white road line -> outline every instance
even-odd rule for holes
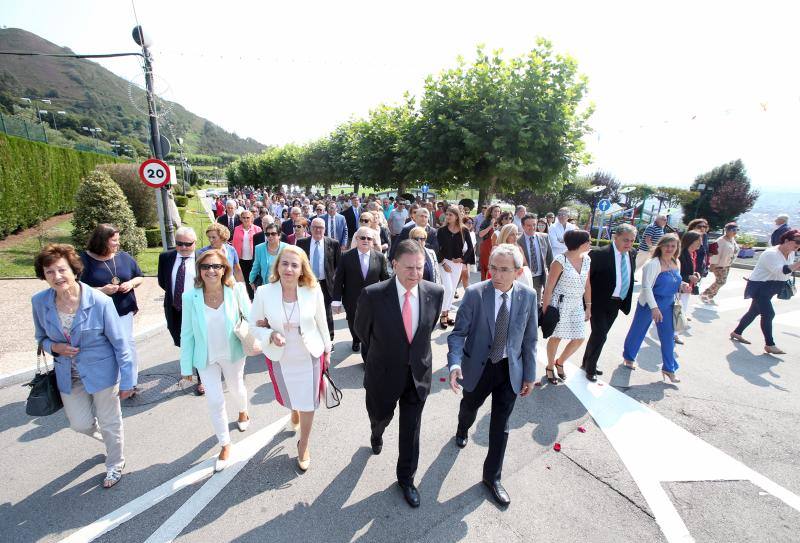
[[[85,527],[78,530],[62,540],[61,543],[84,543],[89,542],[149,509],[175,493],[213,474],[214,457],[212,457],[192,467],[188,470]],[[236,471],[231,474],[231,480],[252,455],[272,439],[288,421],[288,415],[274,423],[235,444],[231,455],[238,462],[228,468]],[[240,460],[251,450],[253,452],[244,460]],[[224,475],[229,470],[225,470],[216,476]]]
[[[800,497],[761,475],[632,398],[601,381],[590,383],[583,372],[571,364],[566,364],[567,377],[566,385],[585,407],[609,440],[641,491],[666,539],[670,542],[694,541],[685,524],[661,485],[662,482],[679,481],[737,480],[748,480],[800,512]]]
[[[216,474],[196,492],[166,521],[147,539],[145,543],[168,543],[173,541],[189,524],[233,479],[257,452],[267,444],[277,434],[286,426],[289,417],[286,416],[256,433],[252,438],[239,443],[234,448],[232,454],[232,464],[224,470]]]

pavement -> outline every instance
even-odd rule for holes
[[[396,418],[386,432],[382,455],[371,455],[360,356],[349,350],[350,339],[343,316],[337,316],[332,375],[345,394],[340,407],[317,410],[311,441],[311,468],[303,475],[296,467],[296,436],[285,428],[287,411],[277,404],[262,358],[248,358],[245,378],[253,423],[246,433],[235,431],[235,414],[228,408],[237,462],[214,476],[210,466],[218,450],[203,398],[193,396],[191,386],[178,383],[178,352],[164,329],[138,341],[141,398],[124,402],[126,474],[114,489],[102,490],[103,445],[70,430],[63,412],[35,419],[23,413],[27,389],[15,385],[0,389],[0,468],[6,477],[0,489],[0,541],[293,541],[590,541],[594,542],[691,541],[797,541],[800,530],[800,441],[794,433],[800,422],[800,303],[776,301],[775,341],[790,355],[767,356],[756,323],[745,332],[753,345],[734,344],[726,337],[748,304],[742,297],[745,271],[734,269],[715,306],[694,305],[685,345],[677,347],[681,384],[661,382],[659,348],[651,329],[634,372],[619,367],[621,348],[631,317],[621,315],[610,334],[601,362],[605,381],[589,384],[578,369],[582,349],[570,360],[566,384],[537,386],[529,398],[519,399],[512,415],[503,478],[513,502],[507,510],[496,507],[479,481],[488,442],[489,404],[482,407],[466,448],[460,451],[453,442],[459,400],[444,383],[447,331],[435,331],[433,389],[422,416],[420,467],[416,479],[423,499],[420,509],[409,509],[393,479],[398,447]],[[543,376],[542,344],[536,376]]]

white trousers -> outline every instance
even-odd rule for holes
[[[73,430],[101,440],[106,446],[106,469],[122,468],[125,462],[123,453],[124,437],[121,409],[117,386],[112,386],[92,394],[86,392],[83,383],[79,380],[73,382],[70,394],[61,393],[65,413]]]
[[[226,407],[222,384],[222,376],[223,374],[229,390],[234,401],[237,412],[247,411],[247,393],[243,381],[245,358],[235,362],[225,362],[208,364],[204,369],[197,369],[206,391],[205,395],[213,429],[221,447],[230,444],[230,437]]]
[[[442,280],[442,285],[444,289],[444,294],[442,311],[448,311],[453,310],[453,302],[456,289],[460,279],[463,266],[463,263],[454,263],[449,260],[444,260],[442,264],[440,264],[440,269]],[[447,264],[450,268],[450,272],[445,271],[444,264]]]
[[[132,373],[134,379],[134,383],[138,383],[138,365],[139,361],[133,336],[133,320],[134,316],[133,311],[120,317],[123,332],[127,337],[131,354],[132,362],[133,362]]]

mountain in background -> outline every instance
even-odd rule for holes
[[[52,106],[37,104],[39,108],[67,111],[67,116],[56,117],[58,127],[69,139],[73,132],[80,137],[83,126],[101,127],[103,131],[100,135],[103,140],[117,139],[136,148],[142,155],[149,146],[148,116],[137,109],[130,99],[141,105],[145,104],[145,91],[90,60],[55,57],[0,55],[0,110],[20,113],[21,97],[51,99]],[[162,133],[171,140],[175,149],[174,137],[183,137],[186,152],[207,155],[258,153],[266,147],[252,138],[244,139],[188,111],[179,104],[164,102],[172,108],[160,122]],[[0,29],[0,51],[74,54],[70,49],[58,46],[32,33],[21,29]],[[29,109],[29,115],[33,118],[33,110]]]

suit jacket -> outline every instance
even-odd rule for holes
[[[227,213],[223,213],[220,217],[217,218],[217,223],[218,223],[224,226],[229,227]],[[234,215],[234,228],[241,225],[241,221],[238,215]],[[233,235],[233,230],[231,230],[229,234]]]
[[[173,249],[160,253],[158,262],[157,275],[159,285],[165,292],[163,305],[167,327],[173,337],[180,337],[181,312],[175,309],[173,305],[174,298],[173,293],[172,270],[178,255],[177,250]],[[192,284],[184,284],[184,291],[192,288]]]
[[[64,335],[56,306],[55,291],[49,288],[31,297],[36,340],[46,352],[52,354],[58,389],[65,394],[71,394],[71,358],[54,354],[52,350],[53,343],[67,343],[80,349],[76,357],[77,369],[86,391],[91,394],[119,383],[120,390],[131,390],[136,383],[136,376],[133,372],[133,361],[130,347],[119,316],[111,298],[81,282],[81,299],[70,330],[70,341]]]
[[[404,240],[409,239],[410,232],[413,228],[417,227],[416,223],[412,223],[404,226],[399,235],[390,248],[389,256],[389,260],[392,260],[398,244]],[[426,248],[430,249],[438,253],[438,245],[437,230],[429,225],[428,224],[425,229],[427,233]]]
[[[546,284],[548,271],[553,260],[553,255],[549,237],[547,234],[536,232],[534,235],[538,241],[540,250],[539,258],[540,268],[542,271],[542,283]],[[526,257],[531,272],[535,271],[535,265],[531,260],[532,256],[526,243],[526,239],[523,233],[519,238],[517,242],[522,249],[523,253]]]
[[[257,289],[249,315],[249,322],[255,322],[262,319],[266,319],[268,323],[268,328],[256,327],[251,327],[252,332],[261,343],[264,354],[272,361],[277,361],[281,360],[285,347],[278,347],[270,342],[270,335],[275,331],[285,335],[284,324],[286,317],[283,312],[282,289],[280,281],[263,285]],[[297,294],[300,334],[306,348],[313,357],[320,357],[324,351],[330,353],[331,343],[327,323],[324,301],[321,289],[318,285],[314,288],[306,287],[297,287]]]
[[[206,367],[208,359],[208,329],[205,316],[205,307],[203,289],[194,287],[189,289],[183,293],[180,363],[182,375],[191,375],[193,367],[201,369]],[[238,361],[245,357],[239,338],[234,332],[234,326],[238,322],[240,313],[247,319],[250,312],[250,301],[243,282],[236,282],[233,288],[225,286],[223,289],[226,326],[226,332],[232,361]],[[251,330],[258,329],[254,326],[250,326]]]
[[[332,301],[341,301],[348,314],[354,315],[359,297],[366,286],[388,279],[387,262],[386,257],[380,252],[371,248],[368,271],[366,279],[362,277],[361,267],[357,247],[349,250],[342,255],[334,277],[334,288],[332,296]]]
[[[323,237],[323,250],[324,260],[323,264],[327,289],[329,295],[333,296],[333,287],[336,270],[339,264],[341,252],[338,241],[328,237]],[[297,246],[304,250],[311,263],[311,249],[312,237],[308,237],[298,241]]]
[[[287,236],[294,235],[294,224],[293,219],[289,218],[284,220],[281,224],[280,229],[283,235]]]
[[[376,398],[388,414],[402,394],[406,383],[406,373],[410,366],[419,399],[425,401],[430,391],[432,370],[431,333],[437,325],[443,302],[444,288],[426,280],[419,283],[419,323],[411,344],[407,339],[398,298],[396,277],[365,287],[358,302],[354,327],[366,350],[364,385],[366,392]]]
[[[325,222],[326,229],[325,232],[325,236],[335,239],[339,243],[340,247],[346,247],[349,240],[349,231],[345,217],[338,213],[334,215],[333,219],[334,223],[332,232],[328,225],[329,217],[327,213],[318,217],[322,218]]]
[[[598,308],[608,303],[614,291],[616,284],[616,262],[614,256],[614,251],[610,244],[603,247],[593,249],[588,253],[591,262],[589,279],[592,291],[591,296],[593,308]],[[629,258],[629,288],[626,298],[622,300],[621,309],[623,313],[627,315],[631,309],[636,261],[635,260],[635,251],[631,250],[627,254],[621,256]]]
[[[473,391],[477,385],[486,365],[491,363],[488,359],[495,333],[495,290],[491,280],[470,285],[466,290],[460,307],[457,313],[455,325],[448,337],[448,368],[451,372],[454,366],[460,366],[463,374],[462,386],[468,391]],[[511,304],[506,349],[507,347],[510,384],[516,394],[520,393],[523,382],[531,382],[535,380],[536,345],[538,337],[538,308],[535,291],[516,280]]]
[[[342,212],[342,216],[343,216],[346,222],[348,233],[348,240],[345,246],[349,246],[350,243],[360,225],[359,226],[358,218],[356,218],[355,213],[352,206]],[[359,210],[359,218],[361,213],[361,210]]]

